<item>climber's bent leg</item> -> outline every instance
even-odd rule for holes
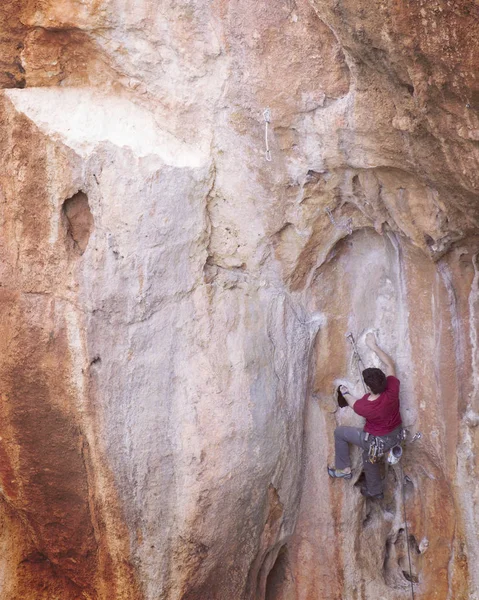
[[[380,464],[377,462],[373,464],[368,459],[368,449],[366,448],[363,452],[363,465],[366,481],[366,488],[368,493],[372,496],[380,495],[383,491],[383,482],[381,478],[380,469]]]
[[[335,429],[334,435],[335,437],[335,466],[337,470],[342,470],[350,468],[349,444],[353,444],[365,448],[366,444],[364,440],[364,433],[362,429],[353,427],[344,426],[340,426]]]

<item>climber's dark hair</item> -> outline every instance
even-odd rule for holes
[[[387,387],[386,376],[381,369],[375,368],[366,368],[362,373],[365,384],[369,387],[374,394],[380,394],[385,391]]]

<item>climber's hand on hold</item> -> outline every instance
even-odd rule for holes
[[[341,385],[340,387],[341,395],[342,393],[344,399],[352,409],[357,399],[352,396],[348,389],[345,385]]]
[[[394,362],[391,357],[378,346],[374,333],[368,333],[365,340],[367,345],[379,358],[385,366],[385,372],[386,376],[396,376],[395,367]]]

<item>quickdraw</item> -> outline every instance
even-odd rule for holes
[[[359,372],[359,375],[363,385],[364,391],[366,394],[367,390],[362,374],[362,371],[366,368],[362,360],[358,351],[356,341],[351,331],[346,334],[346,338],[350,341],[353,351],[353,360],[355,360],[357,368]]]
[[[272,162],[272,157],[271,152],[269,147],[268,130],[268,126],[271,122],[271,112],[269,108],[266,108],[263,113],[263,116],[265,124],[265,157],[268,162]]]
[[[345,230],[350,235],[353,233],[352,218],[348,218],[347,220],[340,223],[337,222],[332,212],[331,208],[327,207],[326,206],[325,210],[332,224],[336,229],[341,230]]]

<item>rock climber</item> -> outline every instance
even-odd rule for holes
[[[383,484],[380,473],[380,467],[378,462],[370,462],[369,453],[371,444],[379,442],[384,452],[401,442],[402,432],[402,422],[400,413],[399,392],[400,383],[396,376],[394,362],[377,344],[374,334],[370,333],[366,336],[366,344],[379,358],[385,366],[385,373],[379,368],[368,368],[362,371],[364,382],[371,392],[358,399],[353,398],[344,385],[341,390],[344,397],[352,409],[358,414],[366,419],[364,429],[354,427],[342,426],[337,427],[334,434],[335,440],[335,468],[328,467],[329,477],[336,478],[351,479],[352,475],[349,451],[349,444],[357,445],[363,449],[363,466],[367,485],[361,489],[362,495],[368,498],[377,499],[383,499]]]

